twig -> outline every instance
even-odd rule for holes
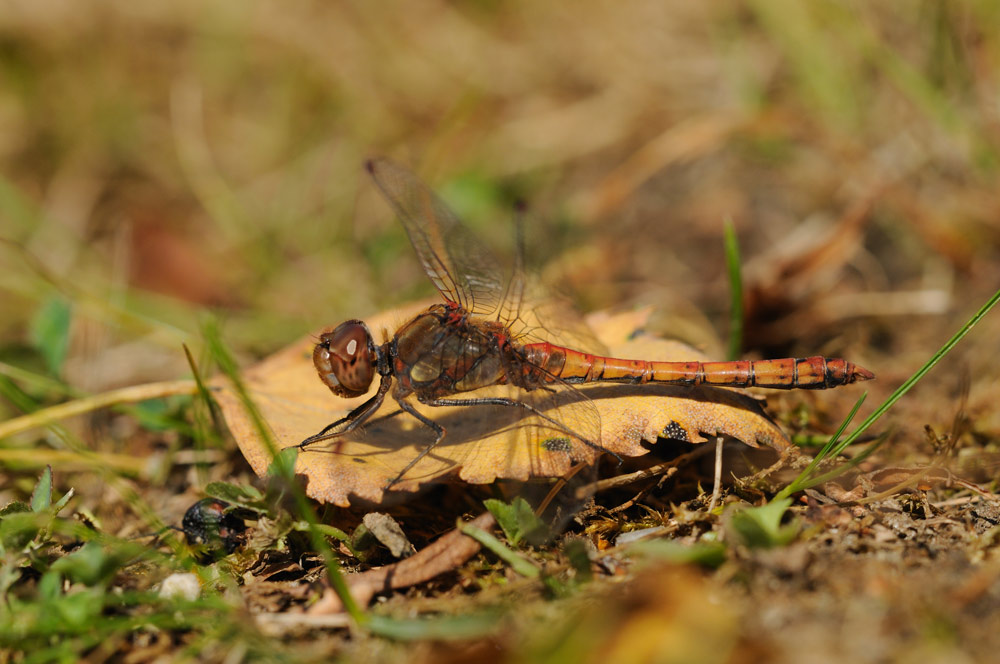
[[[981,495],[967,495],[965,496],[957,497],[942,501],[931,503],[932,506],[936,508],[941,508],[959,506],[982,500],[986,501],[985,497]]]
[[[723,456],[723,438],[720,436],[716,438],[715,455],[714,481],[712,497],[708,506],[708,512],[711,513],[714,509],[721,495],[722,458]]]
[[[482,546],[477,541],[463,534],[457,529],[453,529],[434,542],[410,557],[395,563],[361,573],[344,575],[349,590],[360,606],[366,605],[376,593],[404,588],[427,581],[460,565],[477,553]],[[331,588],[322,597],[308,612],[317,615],[340,612],[343,604]],[[486,512],[473,519],[470,524],[482,530],[489,530],[496,524],[492,514]]]
[[[254,616],[255,623],[267,634],[271,636],[279,636],[293,630],[304,628],[324,628],[331,629],[349,627],[351,623],[348,614],[337,614],[317,615],[302,613],[262,613]]]
[[[99,467],[134,476],[148,476],[151,466],[151,459],[132,455],[88,452],[84,451],[79,452],[67,450],[12,448],[2,448],[0,452],[0,462],[7,464],[15,463],[36,466],[51,465],[57,467],[76,465],[86,468]]]
[[[598,492],[631,484],[635,482],[660,476],[668,473],[673,474],[677,468],[686,464],[706,453],[709,447],[703,445],[688,453],[681,455],[670,461],[631,473],[603,479],[580,487],[576,490],[575,496],[579,499]]]
[[[537,516],[541,516],[558,494],[568,483],[570,479],[580,472],[586,465],[585,463],[578,463],[564,476],[558,478],[545,497],[534,511]],[[589,497],[590,494],[585,493],[583,494],[578,490],[574,495],[575,500],[579,500]]]

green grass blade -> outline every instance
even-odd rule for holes
[[[840,438],[866,399],[868,392],[864,392],[855,404],[849,414],[844,419],[836,431],[808,465],[793,481],[789,486],[797,486],[797,483],[807,481],[813,474],[818,466],[829,458],[833,458],[844,449],[839,443]],[[783,498],[788,496],[783,492],[777,495]]]
[[[852,444],[879,419],[935,366],[965,337],[1000,300],[1000,290],[998,290],[930,359],[898,388],[845,439],[838,443],[826,446],[831,448],[827,458],[838,454]],[[808,468],[800,476],[778,493],[775,499],[786,498],[795,492],[814,485],[820,479],[808,477],[807,472],[813,472]],[[846,470],[848,465],[821,476],[823,482],[834,477]],[[818,462],[809,465],[814,470]],[[822,457],[816,457],[821,461]]]
[[[474,539],[508,565],[517,573],[527,578],[537,578],[541,570],[530,561],[504,545],[500,540],[490,533],[478,527],[460,522],[457,526],[462,533]]]
[[[880,447],[887,439],[886,435],[880,436],[861,452],[841,465],[828,472],[818,476],[806,479],[800,486],[800,490],[806,489],[819,485],[836,478],[857,465],[867,458]]]
[[[490,533],[476,526],[459,522],[457,526],[462,533],[474,539],[487,549],[496,555],[517,573],[526,578],[540,579],[549,590],[557,596],[564,596],[568,594],[565,585],[555,577],[546,573],[536,564],[505,546],[500,540]]]
[[[724,224],[724,238],[725,256],[730,288],[730,320],[727,350],[727,359],[733,360],[738,358],[742,350],[744,314],[743,305],[743,291],[740,255],[738,241],[732,220],[727,218]]]
[[[354,599],[340,570],[339,564],[318,526],[318,519],[301,486],[295,481],[293,465],[285,462],[286,457],[280,453],[271,436],[271,432],[259,410],[253,402],[241,378],[235,361],[223,343],[216,326],[211,323],[205,325],[203,332],[210,354],[224,375],[231,381],[234,390],[245,408],[272,456],[272,468],[283,476],[301,517],[309,524],[309,535],[311,543],[324,560],[330,584],[342,602],[346,611],[358,625],[365,625],[369,618]]]
[[[60,296],[50,296],[42,305],[33,317],[29,330],[29,336],[33,345],[44,359],[49,370],[53,376],[60,376],[69,346],[69,335],[72,318],[72,306],[70,302]]]
[[[373,634],[400,641],[434,640],[441,641],[466,640],[484,637],[496,631],[501,624],[501,614],[492,610],[464,615],[450,616],[439,616],[409,619],[375,615],[371,617],[368,627]]]

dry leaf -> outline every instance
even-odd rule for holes
[[[856,202],[832,225],[815,222],[804,224],[765,253],[750,260],[744,268],[744,344],[751,348],[767,348],[805,335],[806,331],[827,328],[844,317],[856,315],[853,308],[831,305],[829,293],[841,278],[844,267],[859,251],[875,198],[880,189],[877,187]]]
[[[661,436],[699,443],[721,433],[755,447],[765,445],[781,450],[789,444],[783,433],[765,414],[757,400],[742,392],[720,388],[649,385],[595,384],[579,390],[592,400],[600,417],[600,446],[623,457],[641,456],[649,451],[642,441],[654,442]],[[418,410],[446,428],[446,438],[392,486],[392,491],[416,491],[422,484],[452,476],[471,483],[488,483],[500,478],[524,479],[565,475],[577,461],[593,462],[600,454],[592,448],[551,445],[561,438],[542,438],[537,429],[510,424],[510,408],[484,406],[437,408],[417,404]],[[354,498],[381,503],[386,488],[433,438],[433,433],[407,414],[376,420],[399,409],[390,396],[364,430],[305,448],[298,457],[296,472],[307,478],[307,494],[318,500],[346,507]],[[355,399],[336,398],[318,378],[311,359],[316,337],[308,336],[245,371],[243,378],[279,449],[293,447],[353,409],[374,393]],[[592,316],[594,330],[615,356],[665,360],[702,359],[696,351],[680,343],[656,339],[640,333],[647,311],[613,316]],[[226,380],[218,377],[212,383],[227,422],[244,455],[258,474],[264,473],[272,460],[266,445]],[[375,335],[388,334],[425,307],[426,303],[370,318],[369,325]],[[571,428],[579,408],[571,403],[559,408],[558,415]],[[516,387],[502,386],[476,392],[475,396],[519,393]]]

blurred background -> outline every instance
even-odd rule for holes
[[[79,395],[189,375],[182,342],[203,359],[201,325],[217,317],[225,340],[245,365],[312,331],[433,294],[404,233],[362,170],[365,158],[382,154],[408,165],[444,196],[487,244],[510,257],[515,202],[529,202],[528,260],[586,311],[654,305],[656,327],[722,358],[730,298],[722,239],[726,219],[737,229],[744,269],[744,357],[838,354],[876,371],[868,411],[926,360],[1000,286],[1000,80],[1000,3],[993,1],[881,3],[834,0],[496,2],[317,2],[153,0],[0,0],[0,421]],[[964,407],[972,434],[962,473],[981,483],[995,479],[1000,318],[994,315],[895,409],[892,441],[881,459],[930,457],[922,426],[947,431],[957,410]],[[184,494],[167,484],[173,467],[135,466],[166,447],[177,463],[191,442],[156,416],[171,412],[186,422],[183,403],[103,416],[76,430],[108,468],[130,455],[137,487],[158,487],[160,517],[177,521],[207,477],[184,474]],[[58,437],[47,434],[4,441],[0,503],[29,494],[42,462],[66,471]],[[142,531],[119,495],[78,481],[79,496],[120,536]],[[810,403],[833,428],[858,395],[838,390],[818,400],[799,394],[772,398]],[[208,472],[218,479],[246,469],[229,444]],[[784,426],[794,428],[795,410],[778,407]]]
[[[380,153],[406,163],[437,188],[492,247],[509,248],[513,200],[530,202],[529,260],[572,289],[584,310],[651,302],[682,320],[673,331],[717,353],[728,304],[721,236],[724,219],[731,218],[739,234],[748,281],[748,353],[847,352],[866,363],[888,349],[899,362],[912,347],[900,323],[954,324],[996,285],[998,66],[1000,10],[994,2],[919,2],[902,12],[864,2],[577,3],[419,2],[411,3],[141,2],[36,1],[4,2],[0,17],[0,230],[4,245],[2,340],[30,342],[31,319],[54,300],[71,303],[73,331],[61,373],[82,389],[97,390],[184,371],[176,341],[193,337],[203,308],[223,312],[227,340],[242,352],[261,355],[308,331],[431,293],[400,227],[363,176],[363,159]]]

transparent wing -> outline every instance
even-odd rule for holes
[[[368,161],[367,169],[403,224],[425,272],[445,299],[476,315],[494,318],[509,326],[514,339],[521,343],[545,341],[587,352],[602,353],[606,351],[565,298],[550,293],[535,279],[527,279],[523,264],[524,214],[520,209],[514,228],[517,234],[517,250],[511,278],[506,280],[501,263],[462,223],[455,213],[416,176],[406,168],[385,159]]]
[[[606,354],[607,349],[598,340],[565,295],[555,293],[544,286],[542,280],[535,274],[529,276],[525,266],[525,209],[520,205],[515,220],[516,245],[515,262],[512,275],[497,314],[497,319],[506,325],[515,341],[521,343],[548,342],[586,352],[601,354]]]
[[[566,297],[552,293],[536,280],[531,280],[523,293],[523,301],[517,308],[517,315],[503,320],[518,344],[545,342],[585,352],[606,355],[608,351],[607,347],[599,341],[594,333]]]
[[[488,315],[497,311],[505,294],[503,271],[500,263],[492,253],[478,241],[461,222],[454,212],[409,170],[385,159],[375,159],[367,163],[367,169],[403,224],[425,272],[445,299],[475,314]]]
[[[409,396],[410,403],[425,416],[446,429],[445,438],[399,479],[393,488],[412,491],[444,475],[453,474],[470,483],[490,483],[498,479],[527,480],[534,478],[566,476],[576,463],[592,464],[603,451],[600,447],[600,415],[595,404],[579,390],[563,384],[552,391],[536,390],[529,393],[511,386],[497,386],[458,395],[458,399],[482,399],[482,404],[433,407],[421,404]],[[354,460],[354,464],[366,463],[378,479],[375,484],[380,488],[393,479],[435,438],[434,432],[407,415],[402,414],[388,419],[375,419],[361,431],[352,432],[341,438],[312,445],[304,453],[320,455],[333,454]],[[502,398],[526,404],[530,409],[487,403],[490,398]],[[389,397],[380,414],[399,407]]]

